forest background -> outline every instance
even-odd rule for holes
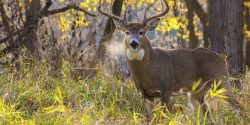
[[[106,10],[121,16],[127,6],[129,10],[129,20],[134,21],[140,21],[146,9],[148,15],[159,13],[163,8],[161,0],[0,0],[0,123],[7,124],[127,124],[143,124],[147,121],[144,116],[143,101],[142,97],[135,88],[125,58],[123,50],[123,34],[116,30],[112,20],[99,14],[97,8],[100,3],[105,3]],[[170,7],[169,13],[164,17],[157,29],[146,34],[151,41],[152,46],[169,49],[202,47],[211,49],[223,55],[227,62],[230,79],[235,86],[235,92],[239,101],[246,107],[244,112],[249,113],[250,100],[249,102],[250,83],[248,69],[250,65],[250,0],[167,0]],[[176,113],[162,112],[162,106],[157,106],[154,110],[154,117],[150,123],[155,124],[204,124],[208,123],[225,124],[237,124],[243,121],[238,112],[226,105],[221,95],[223,91],[213,87],[207,95],[212,98],[206,101],[211,108],[211,116],[203,115],[197,103],[186,96],[178,95],[175,100]]]

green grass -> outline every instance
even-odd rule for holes
[[[70,66],[65,65],[62,72],[63,76],[62,78],[54,78],[49,75],[49,66],[42,63],[37,63],[35,64],[24,64],[18,72],[14,70],[5,69],[3,73],[0,74],[0,124],[66,124],[82,124],[86,125],[99,124],[145,124],[146,122],[145,113],[143,105],[144,100],[135,87],[132,81],[123,82],[117,78],[101,71],[95,77],[90,79],[77,81],[70,78]],[[204,116],[204,113],[201,112],[198,104],[194,101],[192,101],[195,109],[191,110],[188,105],[188,98],[184,96],[176,96],[174,100],[175,104],[175,111],[172,113],[164,112],[162,106],[157,105],[154,110],[154,117],[149,124],[168,124],[173,125],[186,124],[191,125],[195,124],[199,125],[208,124],[242,124],[242,119],[235,110],[219,99],[215,99],[209,103],[212,110],[213,121],[212,123],[212,118]],[[249,116],[250,99],[249,101],[249,80],[245,79],[245,89],[237,93],[237,98],[245,107],[245,111]]]

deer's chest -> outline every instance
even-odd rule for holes
[[[144,70],[143,77],[141,73],[136,74],[132,74],[133,76],[134,81],[137,87],[142,93],[145,97],[159,97],[160,93],[159,83],[159,79],[158,79],[154,76],[152,76],[150,72],[146,73],[148,72]]]
[[[156,69],[154,65],[151,64],[153,63],[145,62],[148,60],[136,61],[129,61],[128,59],[128,64],[135,83],[137,88],[139,89],[144,96],[154,97],[159,96],[159,90],[161,90],[160,86],[165,80],[161,79],[162,75],[157,75],[157,72],[159,72],[159,70],[154,70]]]

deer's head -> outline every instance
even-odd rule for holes
[[[126,16],[127,18],[127,8],[125,11],[123,19],[122,18],[111,13],[112,14],[103,11],[101,8],[103,4],[101,4],[98,8],[98,10],[101,14],[106,16],[112,18],[116,26],[116,28],[124,32],[125,34],[125,43],[126,49],[128,49],[131,54],[135,56],[139,53],[139,59],[140,61],[143,57],[144,53],[145,53],[143,49],[144,47],[149,45],[150,47],[150,44],[145,35],[146,35],[147,31],[150,31],[155,29],[159,23],[160,22],[160,18],[158,17],[161,17],[168,13],[169,9],[169,7],[166,1],[167,0],[163,0],[166,7],[161,13],[148,18],[147,18],[146,14],[146,10],[144,14],[144,20],[143,18],[142,22],[131,22],[127,21]],[[131,60],[133,60],[132,57]]]

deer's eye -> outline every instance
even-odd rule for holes
[[[125,32],[126,35],[130,35],[130,32],[128,31]]]
[[[143,35],[145,33],[143,31],[139,31],[139,35]]]

